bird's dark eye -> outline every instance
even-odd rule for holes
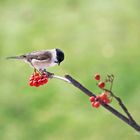
[[[64,54],[60,49],[56,49],[56,52],[58,63],[61,63],[64,59]]]

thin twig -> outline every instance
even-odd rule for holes
[[[113,97],[118,103],[124,112],[132,122],[137,123],[135,121],[129,112],[127,108],[124,104],[122,100],[112,92],[112,89],[114,81],[114,75],[112,74],[113,75],[108,75],[108,78],[107,76],[109,83],[110,81],[111,86],[110,84],[110,90],[106,89],[103,89],[106,91],[110,93],[111,97]]]
[[[48,78],[52,79],[53,78],[61,80],[70,84],[72,83],[67,79],[64,77],[59,76],[54,74],[54,73],[49,72],[44,69],[45,70],[40,70],[39,72],[43,73],[41,74],[45,73]]]
[[[63,77],[57,75],[53,75],[52,78],[58,79],[68,83],[71,84],[71,82],[67,79]]]
[[[109,92],[113,98],[114,97],[116,99],[120,106],[126,114],[130,120],[136,123],[135,121],[129,112],[127,108],[119,97],[115,95],[112,91],[105,89],[105,91]]]

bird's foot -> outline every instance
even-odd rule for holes
[[[34,73],[40,73],[38,74],[42,75],[42,72],[39,70],[35,68],[34,69]]]
[[[34,73],[38,72],[37,71],[36,67],[35,69],[34,67]]]
[[[54,73],[52,73],[48,72],[45,68],[44,70],[40,69],[39,72],[42,74],[46,74],[48,78],[53,78]]]

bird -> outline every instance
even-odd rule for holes
[[[34,69],[35,70],[39,71],[41,70],[45,70],[56,65],[60,65],[60,64],[64,59],[65,55],[64,57],[64,53],[61,49],[55,48],[56,49],[44,50],[36,51],[29,53],[17,56],[11,56],[6,58],[9,59],[14,59],[23,60],[31,65]]]

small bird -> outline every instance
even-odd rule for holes
[[[24,60],[24,61],[29,63],[34,69],[39,71],[42,70],[48,69],[50,67],[57,65],[57,64],[60,65],[60,64],[64,59],[64,55],[63,51],[57,48],[55,49],[47,50],[43,50],[30,53],[18,56],[15,56],[7,57],[7,59],[15,59]]]

